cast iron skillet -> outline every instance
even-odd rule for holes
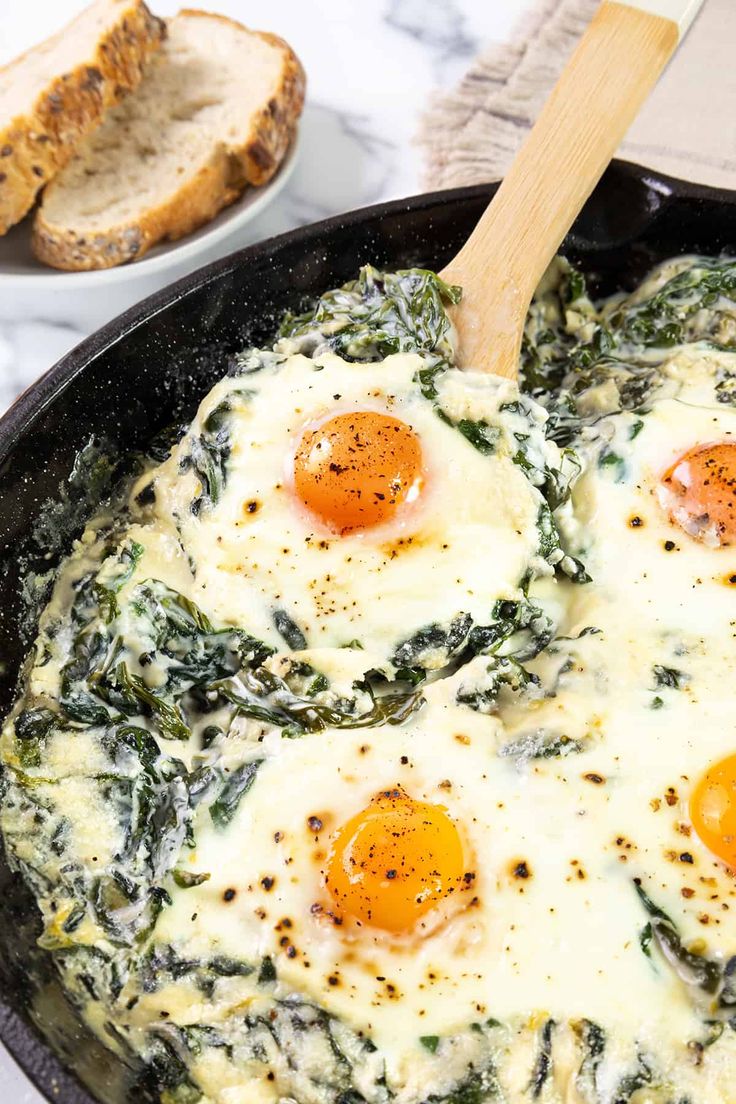
[[[24,581],[55,564],[101,492],[74,468],[77,454],[91,442],[119,462],[112,475],[120,474],[127,458],[173,420],[189,418],[198,401],[223,373],[227,355],[249,344],[269,343],[281,312],[353,277],[364,262],[392,268],[418,265],[440,270],[471,231],[495,188],[490,185],[431,194],[369,208],[295,231],[244,250],[199,271],[139,304],[75,348],[17,402],[0,423],[0,711],[8,708],[33,631],[35,614],[24,599]],[[84,1031],[63,997],[44,953],[35,948],[37,925],[33,901],[0,858],[0,1038],[43,1093],[58,1104],[123,1104],[157,1099],[156,1093]],[[736,253],[736,194],[684,183],[623,162],[613,163],[570,233],[563,250],[591,276],[597,293],[632,287],[654,263],[681,252]]]

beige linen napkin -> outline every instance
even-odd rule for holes
[[[456,90],[436,97],[422,120],[418,141],[426,156],[425,184],[431,189],[490,181],[502,176],[531,125],[562,68],[596,8],[598,0],[539,0],[510,43],[495,47],[477,59]],[[706,0],[699,17],[620,147],[617,155],[674,176],[717,186],[736,186],[736,0]]]

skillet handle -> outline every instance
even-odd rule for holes
[[[626,5],[659,17],[671,20],[678,25],[679,36],[680,40],[684,37],[703,4],[706,0],[622,0]]]

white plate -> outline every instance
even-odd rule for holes
[[[85,272],[62,272],[41,264],[33,255],[30,246],[30,217],[26,219],[0,238],[0,319],[14,320],[20,317],[33,317],[70,324],[84,330],[92,330],[156,290],[201,266],[233,251],[244,243],[243,229],[278,196],[296,167],[299,142],[295,140],[277,174],[266,186],[247,189],[239,200],[222,211],[214,220],[179,241],[163,243],[154,247],[139,261],[108,269]]]

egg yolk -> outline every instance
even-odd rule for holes
[[[337,415],[304,433],[297,448],[294,463],[294,488],[301,502],[325,523],[342,534],[380,524],[393,518],[403,502],[414,500],[420,489],[422,480],[422,453],[418,438],[410,426],[386,413],[374,411],[356,411]]]
[[[452,895],[459,894],[472,883],[473,875],[465,872],[463,840],[444,807],[414,800],[400,788],[379,793],[371,804],[345,823],[335,835],[327,861],[325,883],[340,916],[396,935],[423,927],[422,919]]]
[[[693,826],[698,836],[714,855],[730,866],[736,869],[736,755],[732,755],[709,767],[693,791],[690,802],[690,813]]]
[[[728,545],[736,541],[736,442],[720,442],[694,447],[682,455],[663,476],[662,485],[668,493],[670,511],[674,519],[691,535],[702,536],[713,526],[720,545]]]

